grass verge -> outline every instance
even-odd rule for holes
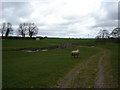
[[[94,87],[96,80],[98,69],[98,65],[97,64],[99,59],[102,54],[103,53],[99,53],[97,54],[93,57],[87,60],[84,60],[81,64],[80,63],[81,67],[78,74],[76,78],[70,86],[70,87],[85,88],[94,88]]]

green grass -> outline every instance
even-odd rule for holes
[[[80,64],[81,68],[79,69],[79,73],[73,82],[70,87],[85,88],[95,88],[96,79],[98,70],[98,61],[99,59],[102,54],[102,52],[95,54],[93,58],[91,58],[88,60],[87,61],[83,60]]]
[[[81,45],[85,45],[90,46],[94,45],[94,41],[96,40],[92,39],[84,39],[86,40],[82,39],[63,39],[51,38],[47,38],[49,39],[38,40],[40,41],[34,40],[3,40],[3,44],[2,42],[3,48],[2,46],[3,50],[14,50],[12,49],[16,50],[14,49],[25,48],[34,48],[32,47],[36,48],[40,48],[44,47],[55,46],[62,43],[77,43]]]
[[[116,43],[105,43],[107,44],[99,43],[100,44],[94,42],[96,41],[93,39],[63,39],[51,38],[47,38],[49,39],[39,40],[40,41],[32,40],[3,40],[3,52],[2,54],[3,58],[2,63],[3,63],[2,67],[3,73],[3,78],[2,82],[3,84],[3,88],[14,88],[12,87],[31,88],[35,87],[38,88],[43,88],[50,87],[58,83],[56,82],[61,78],[74,67],[77,63],[81,63],[81,65],[85,66],[81,72],[79,73],[82,73],[82,76],[87,75],[83,78],[85,79],[85,83],[82,83],[83,87],[93,87],[97,69],[93,69],[96,68],[97,59],[99,56],[94,59],[94,60],[87,63],[84,60],[89,57],[100,52],[99,50],[95,48],[91,48],[91,46],[95,46],[100,47],[105,49],[109,49],[112,53],[110,61],[111,64],[106,64],[108,63],[103,62],[106,67],[110,67],[110,69],[106,69],[109,74],[113,73],[113,76],[116,76],[117,72],[116,70],[117,66],[117,58],[118,54],[116,50],[118,48]],[[55,46],[62,43],[77,43],[80,45],[77,47],[73,47],[66,49],[61,49],[49,50],[45,52],[40,51],[38,52],[28,52],[16,51],[17,49],[24,48],[39,48],[46,47]],[[75,49],[78,49],[76,48],[80,49],[80,54],[79,58],[75,58],[71,57],[70,52]],[[78,47],[80,46],[89,46],[87,47]],[[92,72],[91,74],[85,74],[89,72],[89,73]],[[106,81],[110,79],[111,78],[107,78]],[[88,81],[91,80],[92,80],[92,82]],[[116,77],[113,78],[116,79]],[[112,72],[109,71],[111,70]],[[85,71],[86,69],[86,73]]]
[[[79,61],[84,59],[98,52],[98,50],[96,49],[87,48],[83,47],[74,47],[67,49],[62,49],[50,50],[46,52],[40,52],[42,51],[36,52],[31,52],[33,53],[18,51],[13,51],[16,49],[26,47],[44,47],[47,42],[47,46],[53,45],[57,44],[56,45],[62,42],[62,43],[69,42],[69,41],[63,40],[52,40],[52,38],[49,42],[49,40],[41,41],[25,40],[21,41],[13,40],[3,41],[3,88],[8,87],[26,87],[24,88],[31,87],[37,87],[41,88],[46,87],[50,87],[55,84],[56,84],[57,80],[62,77],[76,65]],[[79,48],[81,52],[80,57],[75,59],[76,58],[71,57],[70,52],[77,48]],[[88,52],[92,50],[94,52]],[[72,40],[70,41],[71,42],[72,42]],[[76,42],[75,40],[74,42]]]
[[[106,52],[106,54],[104,58],[103,63],[105,70],[105,81],[106,87],[110,88],[114,88],[118,87],[118,78],[119,74],[118,71],[119,73],[118,69],[119,71],[118,67],[119,63],[118,65],[118,56],[119,58],[118,53],[118,48],[119,44],[117,43],[109,43],[111,42],[107,43],[104,45],[98,46],[103,48],[104,48],[104,49]]]

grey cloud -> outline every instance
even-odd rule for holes
[[[85,26],[86,28],[91,30],[91,32],[93,32],[92,30],[94,30],[99,27],[104,28],[112,28],[117,26],[118,12],[118,10],[117,3],[111,2],[107,2],[102,3],[100,8],[106,12],[106,16],[102,16],[104,15],[100,12],[95,12],[85,16],[75,15],[77,16],[73,15],[74,16],[69,15],[65,17],[63,16],[60,17],[65,20],[67,21],[59,24],[55,24],[50,26],[40,20],[42,22],[39,22],[39,18],[36,22],[33,22],[39,27],[40,27],[39,31],[39,35],[58,36],[68,36],[68,38],[71,34],[73,37],[75,33],[76,37],[80,35],[80,33],[82,37],[86,37],[88,36],[83,34],[78,30],[71,28],[68,27],[71,26],[75,24],[75,23],[79,23],[84,24],[84,22],[87,26],[87,20],[93,18],[94,22],[95,20],[95,25],[91,26],[92,27],[86,26]],[[8,22],[10,22],[14,25],[19,25],[17,24],[21,23],[20,19],[30,19],[30,17],[29,17],[32,13],[33,10],[31,6],[28,2],[5,2],[3,3],[2,4],[2,18]],[[53,10],[53,8],[49,9],[42,12],[41,12],[44,17],[42,18],[46,18],[46,16],[51,15],[56,15],[55,12],[57,12]],[[44,0],[46,1],[41,2],[39,3],[49,4],[48,0]],[[45,27],[44,29],[41,27]],[[87,31],[86,29],[86,31],[84,30],[86,33]],[[37,7],[36,9],[38,9]]]
[[[103,17],[104,13],[99,12],[99,11],[91,14],[91,17],[94,17],[97,21],[108,20],[118,20],[118,3],[116,2],[102,2],[100,9],[105,11],[106,15],[106,16]]]
[[[102,7],[107,13],[107,19],[114,20],[118,20],[118,3],[116,2],[106,2],[105,4],[105,1],[102,5]]]
[[[84,22],[83,21],[87,19],[85,18],[89,16],[81,16],[83,17],[79,16],[67,16],[69,17],[64,17],[64,20],[65,18],[68,22],[61,24],[64,25],[68,25],[78,23]]]
[[[69,34],[74,34],[72,33],[77,34],[78,32],[77,31],[70,29],[68,29],[68,26],[60,25],[61,24],[57,24],[55,25],[49,26],[45,29],[39,29],[39,35],[47,36],[45,35],[50,36],[69,36]]]
[[[116,20],[109,20],[105,21],[102,21],[91,27],[95,28],[98,27],[104,27],[102,28],[107,27],[117,27],[117,25],[118,21]]]
[[[118,2],[118,20],[120,20],[120,2]]]
[[[21,7],[22,9],[22,5],[23,6],[27,3],[23,2],[1,2],[4,10],[4,8],[14,8],[15,8],[15,7],[20,9]]]
[[[99,27],[104,28],[108,28],[109,26],[109,28],[113,27],[117,27],[118,25],[118,9],[117,4],[119,3],[115,2],[103,2],[101,5],[101,9],[103,9],[105,11],[106,15],[107,16],[102,17],[102,12],[101,14],[98,10],[98,13],[95,13],[91,14],[91,17],[93,17],[96,23],[95,25],[90,28],[95,28]]]
[[[24,2],[2,2],[2,16],[3,20],[10,22],[11,22],[16,25],[16,24],[20,23],[20,18],[26,18],[30,16],[28,15],[31,15],[32,10],[29,4],[30,3]]]
[[[46,26],[46,24],[44,23],[38,23],[32,22],[34,23],[38,26]]]

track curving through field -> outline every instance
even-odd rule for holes
[[[63,78],[58,81],[57,85],[53,86],[55,88],[70,88],[68,87],[72,85],[70,84],[74,83],[73,82],[76,78],[79,72],[79,71],[81,67],[79,62],[71,71],[66,74]],[[96,47],[91,47],[94,48],[101,50],[102,54],[99,58],[98,61],[98,65],[96,62],[98,69],[98,71],[95,84],[94,83],[94,88],[104,88],[104,68],[102,64],[103,59],[105,55],[105,53],[104,49]],[[73,87],[70,87],[71,88],[78,88],[80,83],[76,82],[75,81],[74,85],[71,86]],[[86,62],[88,62],[97,56],[95,55],[91,56],[86,59]],[[88,47],[86,46],[79,46],[82,47]]]

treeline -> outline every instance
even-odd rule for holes
[[[98,39],[111,39],[109,38],[114,39],[120,39],[120,28],[115,28],[111,31],[113,32],[108,33],[110,32],[107,30],[100,30],[97,36],[95,37]]]
[[[27,34],[29,37],[29,38],[33,38],[32,37],[37,35],[38,31],[38,27],[34,24],[36,23],[23,23],[19,24],[19,25],[17,29],[17,33],[19,36],[20,34],[22,38],[25,38]],[[9,35],[11,34],[11,36],[14,32],[13,33],[14,30],[11,23],[9,22],[7,23],[2,23],[0,26],[0,32],[2,36],[2,38],[8,38]]]
[[[32,37],[35,36],[38,34],[38,30],[39,30],[37,26],[36,27],[35,23],[20,23],[17,29],[17,34],[21,36],[21,37],[15,37],[19,39],[20,38],[20,39],[27,38],[26,36],[29,36],[29,39],[33,39],[31,38],[35,39]],[[107,30],[100,30],[97,36],[96,35],[96,39],[107,39],[111,38],[116,39],[120,39],[120,28],[115,28],[111,31],[113,32],[108,33],[110,32]],[[8,37],[11,33],[11,36],[14,32],[14,30],[11,23],[9,22],[7,23],[2,23],[0,26],[0,32],[2,36],[2,38],[15,38],[13,37]],[[44,37],[40,37],[40,39],[42,38]]]
[[[13,40],[41,40],[47,38],[49,37],[44,36],[46,37],[40,37],[42,36],[36,37],[31,37],[33,38],[28,37],[24,37],[14,36],[8,36],[7,38],[3,37],[2,39],[6,39],[10,40],[8,39]]]

